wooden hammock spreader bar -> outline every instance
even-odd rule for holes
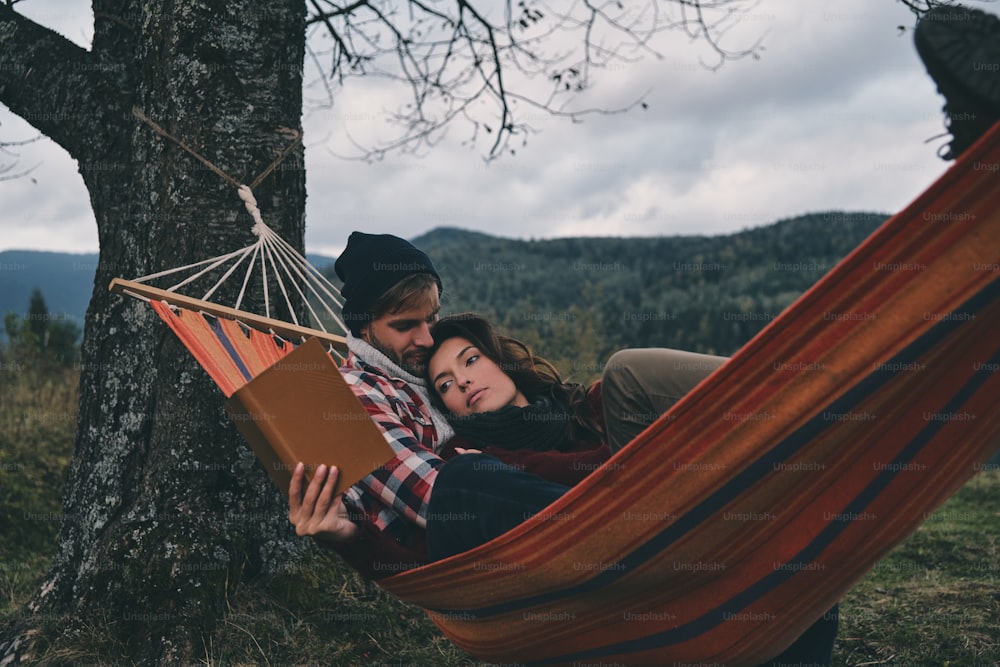
[[[340,352],[347,353],[346,339],[342,336],[316,329],[296,325],[179,294],[140,283],[115,277],[108,288],[114,293],[165,302],[177,307],[195,311],[201,311],[217,317],[242,322],[253,328],[266,332],[270,331],[286,339],[293,340],[304,338],[318,338],[329,343]]]

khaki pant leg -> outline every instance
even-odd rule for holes
[[[621,350],[612,355],[605,367],[602,378],[602,393],[608,441],[613,452],[622,448],[705,378],[725,362],[728,358],[663,348],[641,348]]]

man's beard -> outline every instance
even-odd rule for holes
[[[388,346],[382,343],[369,328],[363,337],[370,345],[385,355],[398,366],[417,377],[423,377],[426,372],[427,366],[427,351],[422,349],[413,349],[404,353],[402,358],[392,349]]]

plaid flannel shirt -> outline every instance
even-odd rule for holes
[[[353,515],[361,514],[378,529],[398,539],[405,539],[412,523],[425,529],[428,503],[434,480],[444,461],[433,452],[439,436],[424,400],[406,381],[391,376],[381,369],[366,363],[352,352],[340,367],[342,374],[380,429],[396,454],[395,458],[350,488],[345,494],[345,503]]]

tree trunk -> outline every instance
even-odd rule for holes
[[[232,186],[132,116],[133,105],[242,183],[252,181],[290,142],[280,128],[301,129],[302,68],[305,36],[305,4],[298,0],[259,3],[231,0],[212,9],[192,0],[158,3],[94,0],[95,38],[89,53],[0,5],[0,100],[68,150],[78,162],[98,224],[100,258],[83,341],[80,411],[75,453],[63,501],[65,510],[57,551],[46,579],[16,623],[0,636],[0,665],[33,659],[95,629],[127,659],[142,664],[192,664],[204,657],[203,636],[212,630],[224,609],[226,587],[294,562],[308,546],[289,531],[286,504],[224,415],[222,395],[146,304],[109,293],[107,286],[115,276],[136,277],[218,255],[250,244],[252,223]],[[304,230],[305,180],[302,149],[297,149],[255,191],[266,221],[283,237],[301,250]]]

